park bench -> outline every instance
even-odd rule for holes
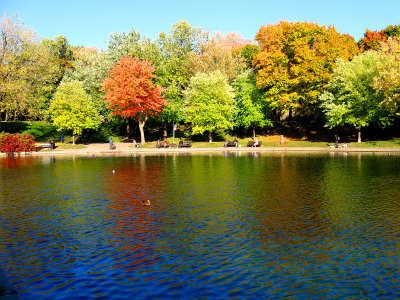
[[[192,146],[191,142],[190,141],[188,142],[184,142],[178,145],[179,148],[183,148],[184,147],[188,148]]]
[[[249,141],[247,145],[247,147],[253,147],[254,143],[254,141]],[[257,143],[256,147],[260,147],[262,143],[261,141],[258,141],[258,145]]]
[[[41,143],[43,144],[39,144],[41,145],[39,146],[34,147],[36,148],[36,151],[40,151],[39,150],[47,148],[48,149],[52,149],[52,145],[49,143]]]
[[[227,143],[226,147],[236,147],[235,143],[232,141],[228,141],[228,145]],[[225,142],[223,146],[225,147]]]
[[[170,147],[170,144],[167,142],[164,146],[164,142],[162,142],[159,144],[156,143],[156,148],[169,148]],[[174,146],[172,145],[171,145],[172,148]]]

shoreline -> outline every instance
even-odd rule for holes
[[[84,149],[57,149],[51,150],[45,149],[35,152],[24,152],[14,155],[19,157],[26,156],[61,155],[97,155],[124,154],[128,155],[144,153],[149,154],[176,153],[184,153],[223,152],[232,152],[245,153],[252,152],[269,153],[292,152],[326,153],[400,153],[400,148],[358,148],[354,147],[348,148],[312,147],[258,147],[254,148],[250,147],[241,147],[237,148],[231,147],[226,148],[222,147],[200,148],[132,148],[130,143],[116,143],[116,149],[110,151],[108,142],[101,144],[88,144]],[[7,157],[7,153],[0,153],[0,157]]]

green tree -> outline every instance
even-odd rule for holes
[[[255,56],[259,51],[259,47],[257,45],[247,44],[246,46],[242,48],[240,53],[242,57],[243,57],[246,64],[247,68],[251,68],[253,67],[253,63],[252,63]]]
[[[73,54],[73,50],[71,46],[69,45],[68,41],[65,37],[61,36],[57,36],[54,40],[48,39],[44,39],[43,38],[42,43],[51,49],[52,54],[60,60],[60,64],[62,65],[64,70],[67,67],[71,67],[70,63],[73,59],[74,58]]]
[[[391,123],[392,119],[389,110],[382,103],[385,97],[384,93],[378,92],[374,86],[374,79],[378,75],[386,68],[384,62],[390,63],[389,58],[385,55],[371,50],[355,57],[350,63],[343,60],[338,60],[336,69],[331,80],[328,84],[325,92],[320,96],[321,106],[326,116],[328,127],[342,126],[346,124],[353,126],[358,129],[358,142],[361,142],[361,128],[372,124],[383,127]]]
[[[72,130],[73,144],[75,144],[75,135],[79,136],[82,132],[82,129],[96,129],[100,124],[102,120],[95,108],[89,95],[85,91],[81,82],[77,81],[73,81],[71,82],[61,83],[58,88],[51,102],[49,110],[53,120],[53,124],[60,130]]]
[[[157,68],[158,72],[158,81],[161,86],[165,88],[163,94],[164,98],[168,100],[168,104],[162,112],[162,119],[164,122],[164,137],[167,137],[167,126],[168,122],[174,122],[178,123],[184,119],[183,110],[184,105],[183,94],[189,83],[190,78],[190,74],[185,66],[189,53],[196,50],[198,46],[198,38],[200,33],[200,29],[192,27],[187,21],[180,21],[172,25],[171,31],[167,34],[163,32],[160,33],[157,41],[163,54],[163,60]]]
[[[253,131],[253,138],[255,138],[255,128],[258,126],[262,127],[267,126],[272,126],[272,123],[269,119],[271,112],[267,102],[265,101],[263,92],[256,87],[256,75],[254,71],[250,70],[246,70],[237,77],[233,84],[235,89],[236,111],[236,125],[242,126],[246,129],[252,127]]]
[[[85,92],[91,96],[96,109],[103,118],[107,118],[110,112],[107,108],[107,105],[103,99],[104,93],[101,89],[103,82],[108,75],[108,70],[112,67],[112,62],[110,58],[107,54],[99,52],[94,48],[87,48],[83,47],[74,51],[73,69],[66,69],[62,82],[80,81],[83,85]]]
[[[141,34],[133,29],[129,30],[131,31],[119,33],[114,33],[110,35],[107,54],[112,63],[115,63],[125,56],[128,55],[133,57],[137,57],[141,60],[148,60],[152,61],[153,66],[158,66],[162,59],[162,54],[158,44],[154,41],[151,41],[147,36],[141,36]]]
[[[192,124],[192,134],[202,134],[206,131],[209,131],[209,142],[212,142],[212,132],[215,130],[224,130],[233,128],[234,108],[233,90],[229,84],[227,78],[218,70],[209,74],[201,73],[191,78],[189,86],[185,92],[186,114],[186,121]]]

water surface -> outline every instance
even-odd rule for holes
[[[256,299],[264,298],[279,299],[286,297],[295,299],[342,298],[400,298],[400,256],[400,180],[399,155],[387,155],[331,153],[318,155],[301,154],[235,153],[226,152],[222,154],[186,154],[91,157],[40,157],[0,158],[0,262],[23,299]],[[151,200],[151,206],[140,205],[143,199]]]

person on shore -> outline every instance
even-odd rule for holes
[[[157,149],[161,147],[161,144],[159,138],[156,143],[156,147]]]
[[[133,139],[133,143],[134,147],[138,148],[139,146],[135,140],[136,139]]]
[[[183,142],[182,138],[180,138],[178,147],[181,148],[182,148],[183,144]]]
[[[116,149],[115,148],[115,146],[111,137],[109,143],[110,150]]]
[[[338,148],[339,144],[340,138],[336,133],[335,135],[335,148]]]
[[[259,142],[257,138],[255,136],[254,141],[252,148],[253,147],[257,147],[258,143]]]
[[[64,136],[65,135],[61,134],[61,142],[64,143]]]
[[[169,147],[169,143],[167,139],[165,137],[164,142],[164,148],[165,148]]]
[[[56,142],[52,141],[52,139],[49,139],[50,149],[53,150],[55,149],[55,143]]]
[[[238,147],[238,140],[236,136],[234,140],[234,142],[233,140],[235,147]]]
[[[224,144],[225,149],[228,145],[229,142],[229,140],[228,142],[227,138]]]

